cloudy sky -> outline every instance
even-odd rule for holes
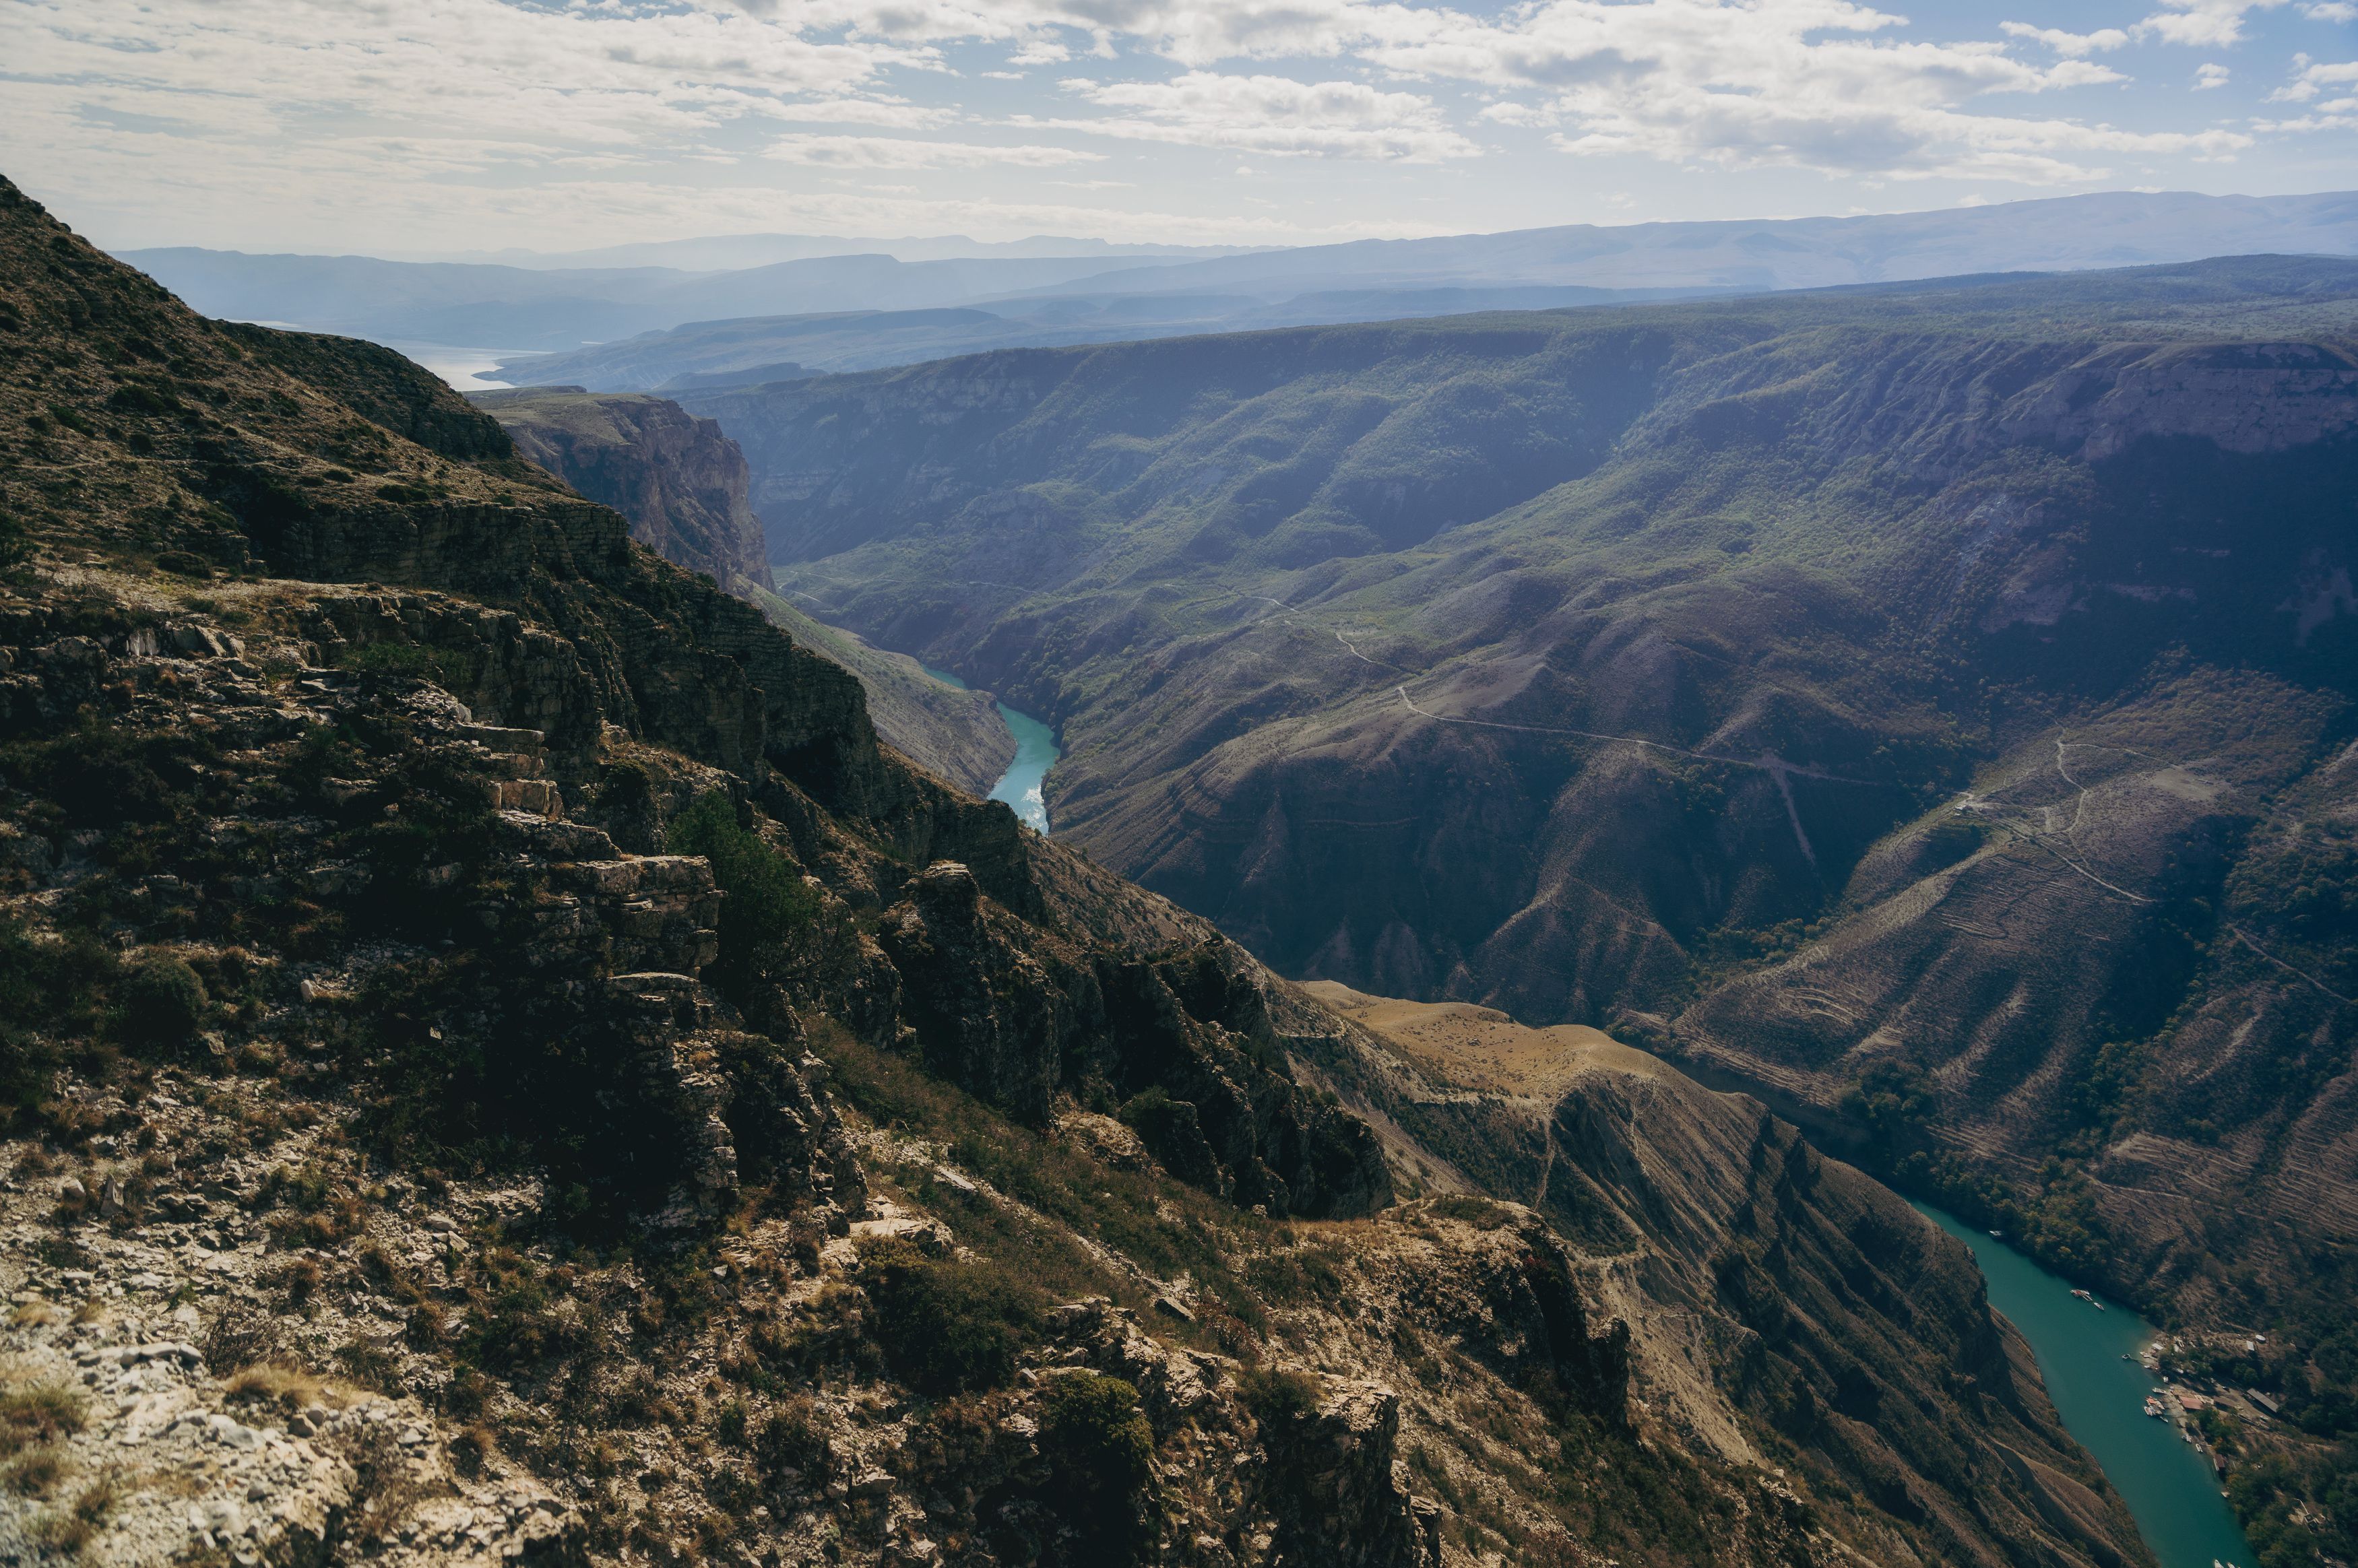
[[[1602,222],[1896,211],[2119,187],[2267,193],[2358,188],[2358,0],[1926,0],[1876,8],[1844,0],[1531,0],[1500,7],[1384,0],[0,0],[0,169],[100,243],[415,254],[518,246],[548,250],[710,233],[1087,235],[1130,242],[1296,243]]]

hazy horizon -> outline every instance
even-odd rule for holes
[[[922,7],[642,0],[559,9],[503,0],[434,0],[391,14],[312,1],[233,0],[178,13],[124,0],[13,0],[4,12],[7,160],[27,189],[110,249],[195,245],[270,252],[427,254],[595,248],[698,234],[967,235],[986,244],[1044,234],[1128,243],[1296,244],[1613,222],[1911,211],[2111,189],[2277,195],[2347,187],[2358,70],[2351,0],[2121,0],[2001,13],[1944,0],[1894,13],[1840,0],[1563,0],[1485,9],[1323,0],[1280,9],[1226,0],[1122,10],[950,0]]]

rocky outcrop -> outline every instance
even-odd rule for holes
[[[1439,1541],[1429,1535],[1425,1519],[1394,1475],[1400,1399],[1390,1388],[1359,1382],[1335,1388],[1312,1410],[1274,1419],[1261,1428],[1271,1456],[1272,1491],[1283,1520],[1276,1545],[1277,1562],[1294,1563],[1333,1563],[1341,1568],[1414,1568],[1441,1563]]]
[[[1428,1260],[1407,1251],[1385,1277],[1468,1353],[1594,1420],[1667,1424],[1732,1462],[1793,1448],[1844,1476],[1891,1519],[1883,1549],[1935,1561],[1993,1562],[1990,1535],[2036,1541],[2058,1560],[2104,1567],[2145,1560],[2135,1525],[2047,1403],[2027,1346],[1992,1314],[1972,1257],[1870,1179],[1818,1153],[1752,1099],[1708,1091],[1662,1063],[1588,1029],[1529,1030],[1486,1008],[1386,1001],[1321,987],[1356,1024],[1314,1053],[1332,1081],[1414,1146],[1428,1169],[1471,1176],[1531,1207],[1455,1199],[1481,1239],[1453,1237]],[[2059,1513],[2052,1498],[2065,1485],[2086,1501]],[[2025,1463],[2054,1475],[2055,1484],[2029,1477]]]
[[[1391,1182],[1379,1146],[1364,1127],[1307,1095],[1283,1068],[1249,961],[1217,944],[1155,963],[1026,939],[1017,921],[990,906],[967,866],[941,860],[911,881],[908,900],[885,912],[877,934],[885,955],[912,986],[911,1026],[916,1045],[935,1070],[1028,1123],[1044,1124],[1060,1093],[1110,1095],[1164,1167],[1208,1191],[1275,1215],[1363,1215],[1388,1201]]]
[[[523,457],[543,467],[575,491],[629,517],[632,537],[683,568],[708,576],[726,593],[773,587],[761,524],[748,503],[748,472],[742,454],[711,420],[696,418],[667,399],[641,395],[591,394],[569,386],[474,394],[472,401],[497,419]]]
[[[765,614],[798,642],[836,660],[859,677],[866,694],[869,711],[882,739],[921,769],[979,796],[987,795],[999,782],[1016,752],[1014,738],[990,694],[948,684],[909,656],[872,646],[857,635],[819,620],[775,594],[755,596]]]

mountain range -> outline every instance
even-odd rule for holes
[[[511,265],[150,249],[124,254],[198,308],[233,319],[270,321],[391,342],[534,351],[547,358],[513,356],[501,379],[626,390],[788,377],[803,369],[866,369],[992,348],[1130,340],[1136,337],[1710,293],[1758,292],[1987,272],[2081,269],[2187,260],[2223,254],[2358,254],[2358,197],[2346,193],[2262,198],[2114,192],[1937,211],[1839,218],[1565,226],[1490,234],[1353,243],[1223,255],[1130,247],[1120,256],[1098,242],[1033,242],[950,255],[951,243],[822,254],[797,236],[657,243]]]

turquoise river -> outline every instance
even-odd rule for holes
[[[986,798],[1006,802],[1024,823],[1044,835],[1050,830],[1044,801],[1044,776],[1061,755],[1053,730],[1046,724],[1000,701],[996,709],[1017,743],[1016,755]],[[960,690],[969,689],[966,681],[948,672],[922,665],[931,676]]]
[[[2223,1498],[2208,1461],[2180,1436],[2173,1423],[2143,1414],[2143,1402],[2159,1385],[2136,1358],[2158,1331],[2117,1303],[2104,1302],[2104,1311],[2071,1294],[2071,1285],[1992,1237],[1920,1203],[1919,1211],[1971,1249],[1987,1281],[1990,1303],[2020,1330],[2035,1355],[2050,1396],[2070,1432],[2093,1455],[2123,1498],[2162,1568],[2210,1568],[2214,1562],[2251,1568],[2255,1558]]]

